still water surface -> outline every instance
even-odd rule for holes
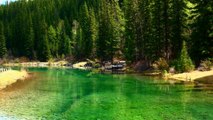
[[[94,74],[88,71],[75,70],[71,69],[47,68],[30,68],[29,70],[33,73],[33,77],[28,80],[17,83],[1,91],[0,92],[0,119],[17,120],[21,119],[38,120],[40,119],[45,120],[121,120],[213,120],[213,93],[212,89],[201,89],[196,88],[192,85],[176,84],[172,84],[167,81],[159,80],[153,78],[145,77],[138,75],[122,75],[100,74]]]

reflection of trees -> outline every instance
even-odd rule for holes
[[[173,114],[180,113],[184,115],[192,114],[188,112],[192,109],[189,106],[192,99],[193,86],[174,85],[162,80],[155,80],[151,78],[135,75],[112,75],[94,74],[89,76],[87,75],[91,73],[87,71],[73,70],[69,69],[45,68],[37,68],[32,71],[40,71],[39,77],[30,84],[25,90],[25,92],[21,93],[22,96],[18,95],[17,100],[8,99],[12,107],[12,102],[16,103],[24,102],[18,105],[14,105],[10,110],[17,110],[16,112],[20,113],[26,110],[30,109],[30,112],[25,115],[41,115],[39,116],[57,114],[60,116],[63,114],[70,114],[74,112],[84,111],[90,113],[100,112],[97,110],[108,110],[106,114],[112,115],[109,117],[117,118],[120,116],[131,116],[138,113],[134,111],[140,111],[142,107],[147,110],[155,109],[159,111],[170,103],[169,105],[172,109],[168,108],[170,111],[166,111],[165,115],[172,111]],[[151,113],[155,114],[155,112],[150,111],[145,114]],[[89,106],[92,108],[87,108],[84,106]],[[153,107],[153,105],[158,105],[160,106]],[[160,105],[162,103],[167,105]],[[199,98],[193,98],[197,100]],[[145,106],[151,106],[149,108]],[[16,108],[22,108],[18,110]],[[27,108],[30,106],[32,108]],[[178,110],[172,108],[177,108]]]
[[[182,85],[180,89],[183,91],[180,93],[180,98],[182,106],[183,113],[181,114],[184,114],[186,117],[191,119],[193,117],[188,115],[190,115],[188,112],[188,107],[190,107],[190,104],[188,104],[194,101],[191,101],[191,95],[193,88],[193,86],[189,85],[191,86],[186,85]]]

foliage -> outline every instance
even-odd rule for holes
[[[16,57],[26,56],[31,60],[35,60],[46,61],[50,58],[70,57],[79,60],[90,58],[97,58],[101,60],[113,60],[113,58],[126,58],[131,63],[138,61],[147,61],[151,62],[164,58],[168,63],[170,60],[179,59],[181,52],[182,42],[186,40],[189,50],[190,56],[195,63],[199,65],[200,61],[204,60],[212,56],[213,45],[212,36],[213,35],[212,28],[212,0],[124,0],[21,0],[5,5],[0,5],[0,21],[2,21],[0,29],[0,57],[5,57],[6,54]]]
[[[163,70],[168,70],[169,66],[167,62],[164,58],[159,58],[159,60],[155,61],[154,65],[155,63],[154,67],[155,66],[158,70],[165,71]]]
[[[191,35],[190,36],[190,42],[191,46],[190,53],[197,66],[198,66],[201,61],[213,56],[213,33],[212,27],[213,21],[213,8],[212,10],[213,1],[209,0],[191,0],[191,3],[194,5],[190,8],[192,9],[190,20],[193,21],[190,26],[192,31]]]
[[[207,70],[211,70],[212,65],[213,65],[211,61],[209,60],[204,60],[203,62],[202,60],[199,67],[203,67],[203,69],[209,71]]]
[[[161,73],[163,77],[167,77],[168,74],[167,70],[163,70],[163,72]]]
[[[58,43],[57,39],[57,35],[56,31],[53,27],[52,24],[48,29],[48,35],[49,45],[50,51],[53,56],[57,56],[58,54],[58,46],[57,41]]]
[[[28,62],[29,62],[29,59],[26,57],[21,57],[18,59],[19,63]]]
[[[6,47],[6,43],[4,33],[3,24],[0,20],[0,58],[4,58],[5,56],[7,51]]]
[[[195,67],[191,59],[188,54],[187,49],[186,43],[184,40],[183,43],[182,48],[180,56],[178,60],[174,61],[175,69],[180,72],[189,72],[195,69],[193,68]]]

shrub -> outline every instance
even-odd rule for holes
[[[167,62],[164,58],[160,58],[159,60],[155,61],[155,64],[154,62],[153,67],[157,68],[159,70],[163,71],[164,70],[168,70],[169,66]]]
[[[12,62],[16,63],[20,63],[20,62],[19,58],[17,58]]]
[[[205,61],[201,61],[201,63],[199,67],[200,69],[201,67],[203,71],[207,71],[211,70],[212,62],[209,60],[203,60]]]
[[[30,60],[28,58],[23,56],[24,57],[21,57],[19,58],[19,62],[23,63],[24,62],[29,62]]]
[[[185,42],[184,40],[181,52],[179,59],[173,61],[172,63],[177,71],[180,72],[189,72],[193,70],[195,69],[193,68],[195,68],[193,63],[191,59],[188,54],[187,49],[187,47]]]
[[[167,70],[163,70],[162,73],[161,73],[163,77],[166,77],[168,73]]]

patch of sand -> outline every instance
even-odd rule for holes
[[[32,67],[47,67],[51,66],[56,67],[63,66],[69,63],[66,61],[59,61],[57,62],[30,62],[16,63],[7,63],[2,65],[4,66],[8,66],[9,67],[13,66],[17,66]]]
[[[14,70],[10,70],[5,72],[0,73],[0,90],[5,88],[9,85],[13,84],[14,83],[18,81],[16,80],[24,80],[27,76],[28,78],[28,73],[25,71],[18,71]]]
[[[78,62],[80,63],[73,64],[73,68],[80,69],[86,69],[85,66],[87,63],[88,62]]]
[[[213,74],[213,70],[209,71],[195,71],[188,73],[175,74],[170,76],[169,75],[169,79],[172,79],[184,81],[194,81],[195,79],[204,78],[202,77],[212,76]]]

